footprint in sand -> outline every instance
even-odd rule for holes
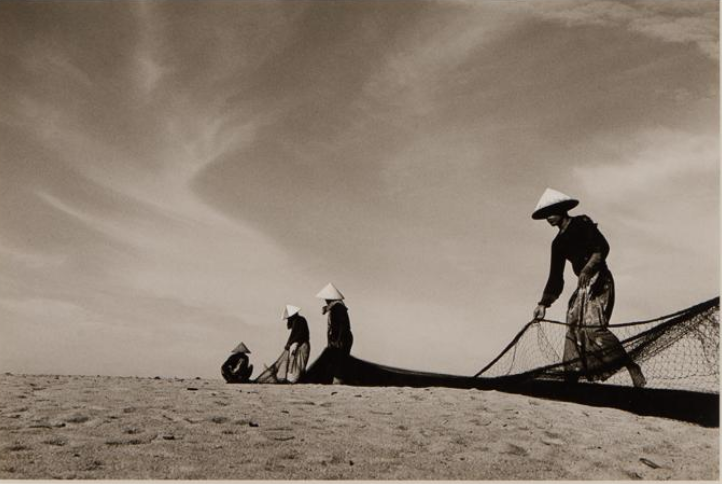
[[[30,450],[30,447],[22,444],[16,443],[6,447],[7,452],[8,451],[13,452],[18,452],[28,450]]]
[[[28,426],[28,428],[39,428],[44,429],[61,428],[66,427],[66,423],[53,423],[45,421],[36,421]]]
[[[90,471],[97,470],[103,467],[103,462],[98,460],[94,460],[88,464],[83,470],[86,471]]]
[[[560,446],[566,445],[566,442],[560,439],[556,439],[547,437],[542,437],[541,442],[547,445]]]
[[[566,442],[562,439],[562,435],[558,433],[549,431],[544,431],[543,433],[544,435],[541,440],[544,444],[548,445],[561,446],[566,445]]]
[[[105,444],[109,446],[139,445],[148,444],[156,438],[158,434],[147,434],[149,435],[140,436],[128,439],[126,438],[114,439],[106,440]]]
[[[507,443],[506,449],[502,452],[504,453],[513,455],[518,456],[527,456],[529,453],[525,448],[514,444],[509,443],[508,445]]]
[[[56,437],[43,441],[43,444],[54,446],[63,446],[67,445],[67,440],[64,438],[60,437]]]
[[[476,418],[470,419],[470,423],[474,424],[475,426],[479,426],[484,427],[489,426],[491,422],[491,420],[483,420]]]
[[[66,423],[78,424],[85,423],[89,421],[91,419],[88,416],[79,414],[75,414],[65,419]]]

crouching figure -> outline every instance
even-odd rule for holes
[[[248,356],[251,352],[242,341],[237,347],[232,350],[232,353],[224,363],[221,368],[221,374],[227,383],[246,383],[248,382],[253,371],[253,365],[250,365]]]

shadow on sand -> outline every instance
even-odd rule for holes
[[[321,384],[342,383],[347,385],[366,386],[429,387],[444,387],[464,389],[494,390],[540,398],[581,404],[590,406],[615,408],[631,412],[639,415],[661,417],[684,421],[707,427],[719,427],[719,395],[692,391],[626,387],[606,384],[584,383],[571,384],[558,381],[540,380],[519,380],[504,378],[469,377],[410,371],[376,364],[341,354],[327,347],[303,376],[302,382]]]

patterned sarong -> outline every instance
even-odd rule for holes
[[[305,371],[308,361],[310,353],[310,345],[308,342],[304,342],[297,347],[295,352],[289,359],[288,372],[286,378],[288,382],[293,383],[297,382]]]
[[[279,357],[274,364],[267,368],[259,375],[255,381],[257,383],[296,383],[304,373],[307,365],[310,353],[310,343],[306,342],[298,346],[292,356],[289,350],[284,349]]]
[[[565,339],[564,354],[565,370],[572,375],[581,374],[591,381],[607,379],[628,362],[628,357],[618,338],[607,328],[614,305],[614,282],[610,271],[601,271],[591,279],[590,284],[583,288],[578,288],[570,299],[567,314],[567,323],[569,327]]]

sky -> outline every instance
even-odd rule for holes
[[[0,372],[137,376],[220,377],[220,365],[240,340],[246,342],[257,369],[276,360],[289,335],[281,316],[285,304],[300,306],[311,330],[311,362],[325,346],[326,322],[315,294],[330,281],[345,294],[355,340],[352,354],[363,359],[403,368],[466,375],[474,374],[499,353],[531,317],[547,278],[551,242],[557,230],[529,216],[547,186],[581,200],[571,215],[586,214],[596,222],[612,247],[607,261],[616,279],[617,299],[611,323],[659,317],[719,295],[720,246],[719,6],[717,1],[345,1],[0,2],[0,334]],[[561,321],[576,278],[567,266],[565,291],[546,316]]]

